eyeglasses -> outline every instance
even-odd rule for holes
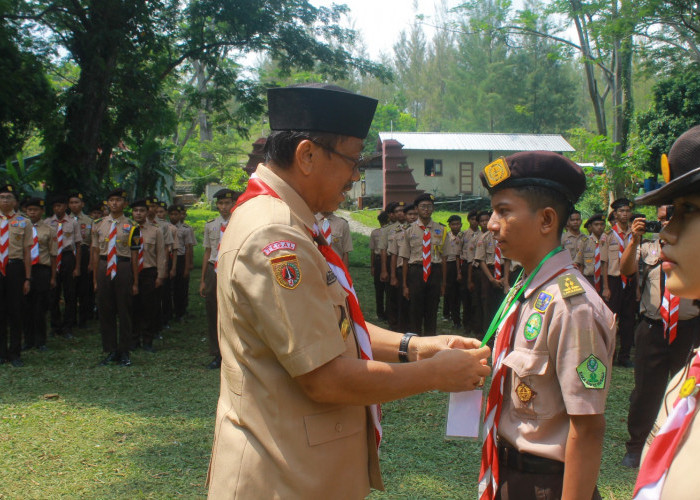
[[[347,160],[353,164],[353,168],[358,169],[370,161],[380,156],[379,154],[365,155],[361,155],[357,158],[352,157],[339,152],[339,151],[316,140],[309,138],[309,140],[318,146],[333,154],[335,154],[344,159]]]
[[[423,204],[419,204],[417,207],[420,209],[425,210],[434,209],[434,205],[431,203],[427,203]]]

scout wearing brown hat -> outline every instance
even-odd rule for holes
[[[354,181],[358,181],[363,138],[367,135],[377,101],[334,86],[316,85],[275,89],[268,91],[271,133],[265,145],[265,164],[260,164],[239,201],[225,231],[218,254],[219,335],[222,358],[221,383],[213,450],[208,478],[210,499],[228,497],[234,492],[242,498],[364,498],[372,488],[382,488],[377,449],[380,432],[377,403],[432,389],[466,390],[474,387],[489,370],[478,361],[487,351],[443,350],[449,341],[466,348],[476,343],[461,337],[413,339],[365,323],[345,265],[322,237],[313,213],[335,211]],[[428,356],[436,351],[435,357],[401,365],[389,366],[388,361]]]
[[[523,273],[508,294],[488,330],[484,343],[500,328],[494,350],[494,373],[487,402],[480,479],[480,499],[601,498],[595,486],[602,452],[605,402],[610,383],[612,358],[614,350],[614,317],[595,291],[574,266],[569,252],[561,248],[561,234],[574,204],[585,189],[585,176],[580,167],[562,155],[543,151],[517,153],[487,165],[480,174],[482,184],[490,192],[493,211],[488,227],[501,246],[504,256],[522,263]]]

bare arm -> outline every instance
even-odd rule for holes
[[[205,297],[205,276],[207,268],[211,254],[211,248],[205,248],[203,256],[199,292],[201,297]]]
[[[597,480],[601,461],[603,440],[605,428],[605,420],[604,415],[570,415],[570,426],[566,445],[564,478],[562,499],[569,500],[591,500]]]
[[[638,266],[637,250],[644,232],[644,227],[646,219],[642,218],[636,218],[632,225],[632,233],[633,235],[630,242],[625,249],[620,260],[620,271],[622,275],[632,275],[637,272]]]

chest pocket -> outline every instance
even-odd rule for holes
[[[547,369],[549,365],[549,355],[545,352],[526,351],[514,350],[502,362],[512,370],[510,395],[504,395],[511,398],[515,414],[524,419],[549,419],[555,414],[555,398],[552,393],[552,389],[560,387],[547,374]]]
[[[10,240],[13,240],[23,246],[23,239],[24,239],[26,223],[25,222],[21,222],[13,225],[11,223],[9,226],[9,232]]]

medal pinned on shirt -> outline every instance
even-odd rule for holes
[[[536,394],[528,385],[522,382],[516,387],[515,391],[520,401],[525,404],[529,403]]]

